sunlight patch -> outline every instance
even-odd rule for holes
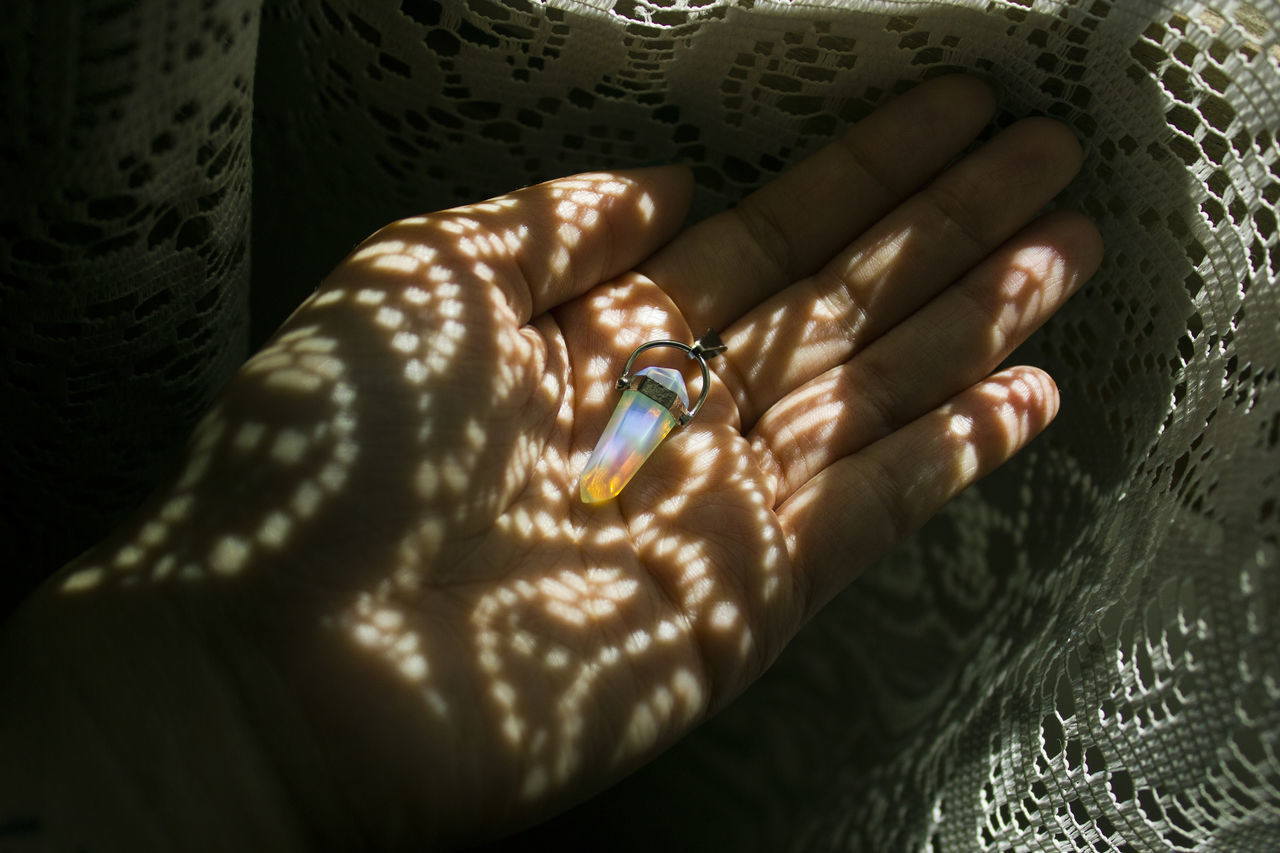
[[[424,462],[419,465],[415,479],[415,489],[423,499],[430,499],[435,497],[439,487],[440,478],[436,466],[433,462]]]
[[[401,674],[413,681],[420,681],[424,680],[428,672],[428,667],[425,657],[421,654],[414,654],[400,661],[398,667]]]
[[[632,655],[637,655],[645,651],[652,644],[652,637],[648,632],[642,629],[638,629],[631,634],[626,641],[625,648],[628,653]]]
[[[335,386],[331,395],[331,401],[340,406],[346,406],[355,400],[355,391],[352,386],[344,382],[339,382]]]
[[[309,517],[315,512],[323,498],[323,492],[316,484],[310,481],[305,481],[298,486],[292,500],[292,506],[299,517],[305,518]]]
[[[691,719],[697,715],[704,701],[703,689],[697,678],[688,669],[681,669],[675,675],[672,682],[674,692],[684,703],[687,709],[686,720]]]
[[[736,623],[738,618],[738,609],[732,604],[728,602],[719,602],[713,609],[710,618],[711,625],[716,628],[721,629],[727,629]]]
[[[372,262],[373,268],[405,273],[413,273],[420,267],[420,261],[403,254],[391,254],[382,256]]]
[[[405,318],[403,312],[394,308],[384,306],[379,309],[374,319],[378,324],[390,329],[394,329],[403,324]]]
[[[299,358],[300,365],[327,379],[331,380],[341,376],[345,369],[343,362],[339,359],[327,354],[318,352],[308,352],[302,354]]]
[[[153,547],[159,545],[167,538],[168,532],[168,526],[160,522],[153,521],[146,523],[139,534],[139,541],[148,546]]]
[[[306,453],[310,443],[306,436],[294,429],[284,429],[277,435],[270,452],[273,459],[285,465],[292,465],[298,463]]]
[[[333,417],[333,427],[335,432],[342,435],[347,435],[355,430],[357,423],[355,416],[348,412],[343,412]]]
[[[292,525],[292,520],[288,515],[279,511],[270,514],[259,529],[256,538],[260,543],[269,547],[280,547],[287,538]]]
[[[392,347],[404,353],[411,353],[417,350],[420,340],[419,335],[406,331],[399,331],[394,336],[392,340]]]
[[[317,390],[322,383],[321,379],[314,374],[295,368],[276,369],[269,373],[265,381],[268,386],[286,388],[292,390],[311,392]]]
[[[948,430],[951,435],[958,438],[965,438],[972,434],[973,430],[973,419],[968,416],[960,414],[954,414],[949,418],[948,425]]]
[[[429,373],[425,365],[419,360],[415,358],[409,360],[406,364],[404,370],[404,375],[407,380],[413,384],[422,384],[427,378]]]
[[[105,574],[104,569],[98,565],[78,570],[71,574],[61,585],[62,591],[72,593],[82,592],[97,586],[102,580]]]
[[[346,294],[344,290],[340,289],[334,289],[315,296],[312,300],[312,305],[318,307],[326,306],[337,302],[344,298]]]
[[[557,276],[562,275],[569,268],[571,256],[567,248],[563,245],[558,245],[549,261],[550,268],[552,273]]]
[[[536,638],[529,631],[519,630],[511,638],[510,645],[513,651],[523,656],[532,656],[536,650],[537,644]]]
[[[378,257],[386,254],[403,252],[406,243],[398,240],[384,240],[369,245],[359,250],[352,255],[351,260],[355,261]]]
[[[317,478],[320,484],[324,486],[328,491],[335,493],[341,489],[345,484],[348,477],[348,470],[345,466],[334,463],[326,466],[320,473]]]
[[[293,348],[296,352],[304,353],[330,354],[337,346],[337,342],[331,338],[319,336],[316,336],[307,338],[296,343]]]
[[[154,566],[151,576],[153,581],[162,581],[171,575],[176,565],[176,557],[172,554],[165,554]]]
[[[533,799],[544,793],[549,788],[549,775],[547,769],[540,764],[531,770],[522,785],[521,794],[525,799]]]
[[[243,452],[251,451],[258,445],[266,431],[265,424],[250,421],[243,424],[237,432],[232,443],[234,449]]]
[[[123,569],[131,569],[137,567],[145,553],[143,549],[135,545],[130,544],[123,547],[116,555],[114,561],[115,567]]]
[[[211,552],[209,559],[210,568],[217,574],[227,575],[236,574],[244,567],[251,552],[251,548],[247,541],[240,537],[232,535],[226,535],[220,539]]]

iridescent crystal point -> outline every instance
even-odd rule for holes
[[[637,390],[624,391],[581,476],[580,495],[584,503],[599,503],[616,497],[631,479],[643,463],[677,424],[676,418],[665,406]],[[689,406],[688,395],[683,378],[679,371],[660,367],[648,367],[636,372],[637,377],[644,376],[677,394],[686,410]]]

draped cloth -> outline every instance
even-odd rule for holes
[[[850,851],[1280,850],[1280,141],[1280,6],[1273,2],[998,0],[893,2],[738,0],[471,0],[205,0],[18,0],[0,16],[0,401],[0,550],[7,593],[17,594],[100,536],[141,498],[179,451],[190,427],[241,360],[353,244],[383,223],[578,171],[683,160],[696,168],[696,216],[726,207],[915,81],[961,69],[985,75],[1000,90],[1000,124],[1031,113],[1060,118],[1084,141],[1085,167],[1059,203],[1092,216],[1108,246],[1100,273],[1018,354],[1056,377],[1064,400],[1058,422],[1017,459],[965,495],[829,606],[748,694],[670,753],[612,791],[508,845],[635,850]]]

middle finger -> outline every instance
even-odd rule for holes
[[[660,285],[679,307],[687,323],[697,334],[708,326],[721,330],[771,295],[818,269],[858,234],[930,180],[968,146],[990,119],[995,103],[991,90],[977,78],[954,74],[922,83],[869,115],[843,135],[746,198],[739,205],[691,227],[643,264],[638,270]]]

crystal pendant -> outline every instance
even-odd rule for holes
[[[678,397],[685,411],[689,406],[687,390],[681,372],[669,368],[647,367],[635,373],[636,380],[646,376],[647,382],[632,382],[633,387],[624,391],[581,476],[580,495],[584,503],[599,503],[616,497],[642,464],[677,424],[677,419],[667,405],[651,396],[655,384]],[[663,396],[659,388],[655,396]]]

